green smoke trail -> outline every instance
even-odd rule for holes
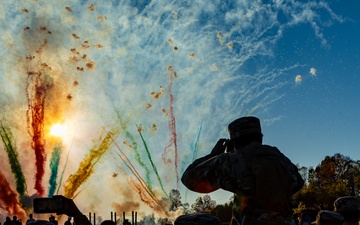
[[[130,140],[132,147],[135,153],[135,159],[138,164],[145,170],[145,180],[150,190],[152,189],[152,185],[150,177],[150,170],[147,166],[141,159],[141,155],[139,151],[137,142],[135,140],[134,136],[126,129],[127,127],[128,122],[124,122],[119,111],[115,109],[116,112],[119,120],[120,120],[120,125],[122,130],[124,130],[124,134],[126,138]]]
[[[140,130],[138,128],[138,132],[141,138],[144,145],[145,149],[147,153],[147,155],[154,171],[159,182],[161,188],[165,195],[168,197],[168,195],[164,189],[161,179],[159,175],[156,167],[152,160],[152,158],[147,145],[144,139]]]
[[[50,166],[51,174],[49,180],[49,189],[48,196],[51,197],[54,195],[56,188],[57,184],[56,182],[58,174],[59,162],[60,162],[61,146],[56,146],[53,151],[50,161]]]
[[[195,161],[196,157],[197,159],[198,149],[199,143],[201,131],[202,131],[202,124],[201,122],[197,136],[195,140],[193,153],[192,162]],[[187,195],[189,190],[187,188],[186,190],[185,197],[185,202],[187,199]]]
[[[63,168],[60,178],[58,187],[56,191],[57,195],[59,192],[59,190],[61,186],[65,170],[66,169],[69,157],[70,149],[67,154],[67,155],[64,167]]]
[[[200,136],[202,129],[202,122],[199,128],[199,131],[195,141],[193,155],[192,160],[193,162],[196,158],[198,153],[198,148]]]
[[[151,188],[152,190],[152,185],[150,177],[150,171],[146,164],[141,160],[141,155],[138,149],[138,145],[135,141],[135,139],[132,134],[129,133],[131,132],[125,131],[125,137],[131,141],[132,147],[135,153],[135,158],[137,162],[140,166],[144,168],[145,172],[145,179],[147,184],[150,190]]]
[[[69,150],[67,153],[66,161],[65,162],[60,178],[58,187],[56,192],[58,195],[59,191],[59,190],[61,186],[64,174],[65,171],[67,166],[70,153],[70,151],[72,147],[73,142],[75,137],[75,134],[74,136],[71,143]]]
[[[20,196],[20,199],[25,195],[26,191],[26,181],[24,175],[22,171],[21,166],[18,160],[18,154],[16,150],[16,145],[11,132],[10,128],[3,125],[2,120],[0,123],[0,135],[5,146],[5,149],[7,152],[11,170],[14,175],[16,183],[16,189]]]

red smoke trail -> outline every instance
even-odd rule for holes
[[[134,186],[139,194],[142,201],[152,208],[159,212],[163,212],[166,216],[167,212],[163,205],[156,197],[150,189],[146,183],[137,171],[129,159],[126,155],[121,149],[114,139],[113,140],[115,145],[121,153],[116,153],[121,159],[131,172],[137,179],[140,183],[136,183],[131,177],[129,181],[133,186]]]
[[[44,196],[44,188],[42,185],[42,181],[44,174],[44,170],[45,162],[46,158],[44,144],[45,146],[44,131],[44,124],[45,100],[47,95],[47,91],[51,86],[47,85],[43,79],[41,72],[28,72],[28,79],[26,87],[26,94],[28,102],[27,119],[28,132],[32,138],[31,146],[35,152],[36,162],[35,188],[40,196]],[[29,87],[31,82],[33,82],[33,86]]]
[[[151,198],[159,204],[161,204],[160,203],[149,188],[145,181],[143,179],[137,171],[129,159],[117,144],[114,139],[114,143],[115,145],[119,150],[121,154],[117,153],[116,153],[122,160],[125,164],[130,170],[132,173],[138,180],[140,184],[151,197]]]
[[[12,190],[5,176],[0,172],[0,201],[3,202],[5,206],[1,207],[7,211],[9,215],[15,215],[23,221],[27,218],[26,212],[25,211],[21,206],[17,199],[18,197],[16,193]]]
[[[176,186],[178,190],[179,177],[178,166],[178,152],[177,141],[176,124],[174,112],[174,97],[172,93],[172,88],[173,80],[176,76],[176,72],[172,70],[172,66],[168,66],[169,76],[169,84],[168,89],[170,101],[169,107],[170,119],[168,123],[168,125],[171,137],[170,142],[166,147],[163,155],[162,156],[164,161],[166,162],[166,158],[165,160],[166,153],[171,146],[174,145],[174,161],[176,176]]]
[[[160,203],[151,201],[146,194],[142,191],[141,186],[137,183],[130,177],[129,176],[129,181],[134,187],[137,191],[142,201],[145,203],[157,212],[163,215],[168,217],[169,215],[169,213],[165,210],[163,205]],[[154,204],[155,203],[157,204]]]

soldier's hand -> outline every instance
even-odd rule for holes
[[[218,141],[212,150],[210,154],[216,156],[214,155],[218,155],[224,153],[227,145],[227,141],[229,140],[225,139],[219,139]]]

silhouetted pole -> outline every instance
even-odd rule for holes
[[[134,211],[132,211],[132,225],[134,225]]]

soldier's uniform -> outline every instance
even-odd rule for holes
[[[245,224],[249,224],[254,225],[258,224],[267,225],[274,224],[278,225],[287,224],[295,224],[293,220],[291,210],[276,210],[276,205],[270,208],[263,208],[258,205],[256,201],[256,179],[248,164],[243,152],[259,149],[262,151],[274,151],[279,152],[276,147],[264,145],[258,142],[252,142],[243,149],[227,152],[217,155],[210,154],[194,161],[185,171],[181,179],[186,187],[193,191],[201,193],[208,193],[220,189],[226,190],[234,193],[234,198],[233,217],[231,223],[232,225]],[[292,186],[291,195],[299,190],[303,186],[304,182],[298,172],[297,168],[290,160],[280,153],[279,153],[290,174],[290,182]],[[246,124],[245,129],[258,132],[260,130],[260,123],[247,125]],[[278,199],[272,199],[272,196],[268,196],[270,200],[276,202]],[[291,203],[288,198],[286,204]],[[230,133],[230,124],[229,131]]]

